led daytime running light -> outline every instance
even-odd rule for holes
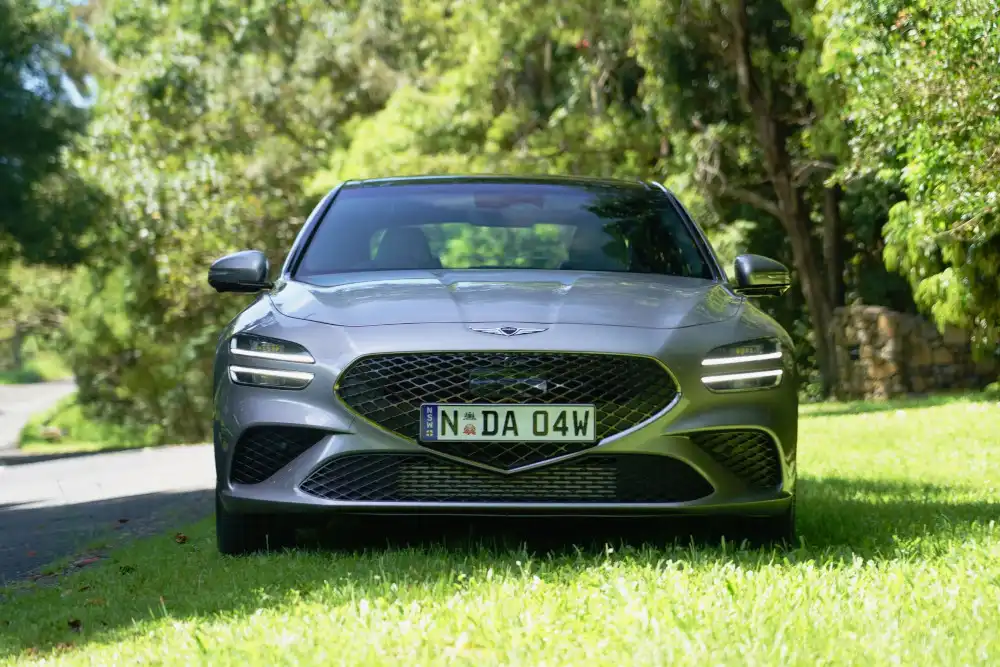
[[[777,360],[782,358],[782,353],[780,351],[768,353],[742,356],[710,358],[705,359],[701,362],[703,366],[711,366],[735,364],[772,360]]]
[[[232,381],[239,384],[250,384],[239,380],[238,374],[258,375],[264,377],[269,377],[278,379],[295,380],[308,384],[314,377],[313,373],[306,372],[256,368],[237,366],[230,366],[229,370]]]
[[[238,347],[238,342],[235,336],[231,341],[230,350],[232,354],[246,357],[300,363],[315,363],[313,357],[307,353],[290,353],[268,352],[253,350],[249,350]]]
[[[709,376],[702,377],[702,381],[706,384],[716,384],[730,382],[736,382],[744,380],[762,379],[772,377],[776,378],[776,381],[781,378],[784,370],[778,369],[772,370],[756,371],[748,372]]]

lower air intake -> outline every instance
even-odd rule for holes
[[[321,440],[329,433],[321,430],[295,427],[273,426],[263,426],[249,428],[240,438],[236,445],[232,464],[231,477],[233,482],[244,484],[255,484],[264,481]]]
[[[687,434],[688,438],[751,487],[757,489],[776,489],[781,483],[781,466],[777,445],[770,435],[762,431],[754,430],[717,430],[698,432]]]
[[[323,463],[301,484],[301,491],[329,500],[382,502],[551,503],[665,503],[695,500],[713,493],[713,487],[693,468],[674,458],[655,455],[592,455],[509,475],[460,464],[431,454],[346,454]]]

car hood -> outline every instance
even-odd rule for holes
[[[280,285],[270,298],[280,313],[290,317],[341,326],[368,326],[419,323],[516,323],[612,325],[668,329],[705,324],[731,318],[743,300],[718,283],[700,279],[639,274],[517,270],[495,271],[461,271],[419,271],[340,274],[310,278],[310,282],[289,281]]]

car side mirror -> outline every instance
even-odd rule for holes
[[[759,255],[749,254],[744,254],[737,257],[734,264],[736,281],[735,291],[742,295],[750,297],[766,297],[781,296],[790,286],[791,282],[789,269],[779,262]]]
[[[209,269],[208,276],[208,283],[218,292],[228,292],[251,293],[270,288],[274,285],[268,281],[269,269],[269,263],[264,253],[254,250],[248,250],[231,254],[216,260]]]

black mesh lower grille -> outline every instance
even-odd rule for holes
[[[583,451],[592,447],[596,443],[520,442],[437,442],[422,444],[426,447],[442,453],[503,470],[512,470],[525,466]]]
[[[633,454],[584,456],[568,461],[509,475],[493,472],[451,461],[432,455],[388,454],[352,454],[329,460],[317,468],[301,485],[302,491],[325,499],[347,501],[420,502],[657,503],[689,501],[709,495],[714,489],[698,472],[683,462],[667,456]]]
[[[762,489],[773,489],[781,484],[781,465],[777,446],[771,436],[761,431],[753,430],[717,430],[686,434],[690,439],[738,477],[752,487]]]
[[[261,482],[268,478],[321,440],[328,433],[322,430],[294,427],[270,426],[248,428],[236,445],[232,463],[231,478],[233,482],[244,484],[253,484]]]

